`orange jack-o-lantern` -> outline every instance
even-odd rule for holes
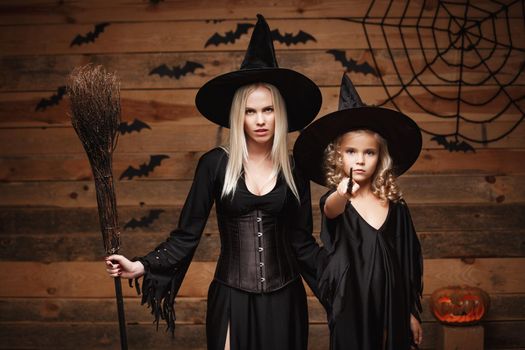
[[[442,323],[450,325],[466,325],[476,323],[481,320],[488,310],[490,299],[487,293],[479,288],[467,286],[452,286],[435,290],[431,297],[430,304],[431,310],[436,319]]]

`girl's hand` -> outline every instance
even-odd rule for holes
[[[347,191],[350,178],[346,177],[338,184],[337,191],[340,196],[345,198],[349,201],[353,195],[354,196],[357,191],[359,190],[360,186],[354,181],[353,181],[351,194],[350,195]]]
[[[327,199],[323,208],[323,212],[328,219],[333,219],[343,213],[348,202],[355,193],[359,188],[358,184],[354,182],[352,188],[352,194],[347,193],[349,178],[344,178],[339,184],[336,191],[331,194]]]
[[[141,277],[144,273],[144,268],[143,264],[139,261],[133,262],[121,255],[115,254],[105,258],[106,270],[111,277],[120,277],[130,279]]]
[[[419,346],[422,342],[423,337],[423,333],[421,325],[417,318],[412,315],[410,315],[410,326],[413,338],[414,343]]]

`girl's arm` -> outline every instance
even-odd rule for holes
[[[415,316],[411,314],[410,319],[410,326],[412,334],[413,341],[417,346],[421,345],[423,337],[423,332],[422,327],[419,321]]]
[[[402,268],[405,275],[405,285],[408,292],[408,301],[410,308],[410,326],[412,333],[414,342],[419,345],[422,339],[421,316],[422,308],[421,301],[423,290],[423,260],[421,246],[412,221],[408,207],[404,201],[401,201],[399,205],[399,226],[396,235],[396,247]]]

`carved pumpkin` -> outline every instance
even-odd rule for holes
[[[453,286],[437,289],[431,296],[430,305],[431,310],[435,318],[443,324],[452,325],[467,325],[479,322],[489,309],[490,299],[487,293],[477,287],[463,286]]]

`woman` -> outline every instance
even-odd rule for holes
[[[311,234],[312,224],[309,182],[301,177],[293,166],[287,151],[287,132],[303,128],[315,117],[322,103],[319,88],[306,77],[292,70],[277,68],[270,30],[263,17],[259,15],[241,70],[222,75],[206,83],[197,93],[196,104],[200,112],[207,118],[221,126],[230,128],[229,146],[222,148],[216,148],[202,156],[197,167],[193,184],[180,216],[179,226],[168,239],[149,254],[132,262],[119,255],[108,256],[107,269],[111,276],[134,278],[144,275],[143,288],[143,301],[151,305],[154,313],[167,321],[170,329],[174,327],[173,301],[189,265],[206,223],[211,207],[215,201],[221,241],[221,251],[214,278],[208,293],[207,324],[208,349],[307,349],[308,321],[306,296],[299,272],[315,291],[317,268],[324,256]]]

